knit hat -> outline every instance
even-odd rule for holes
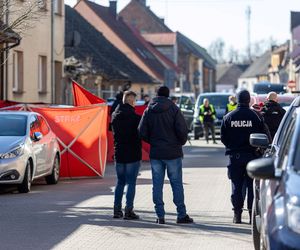
[[[250,102],[250,95],[249,91],[245,90],[241,90],[241,91],[237,93],[237,98],[238,104],[249,104]]]
[[[168,98],[170,93],[170,91],[168,87],[166,86],[163,86],[159,87],[159,88],[157,92],[157,96],[163,96]]]

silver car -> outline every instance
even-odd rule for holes
[[[39,114],[32,112],[4,111],[0,113],[0,184],[17,184],[19,192],[26,193],[30,191],[32,180],[42,177],[45,177],[47,184],[56,184],[59,178],[60,162],[60,151],[56,136],[51,130],[46,120]]]

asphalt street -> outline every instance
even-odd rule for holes
[[[158,225],[154,223],[156,217],[154,213],[151,195],[152,185],[150,167],[148,163],[144,163],[138,179],[135,207],[136,212],[142,217],[140,221],[125,221],[121,219],[112,219],[113,194],[115,182],[114,165],[108,165],[104,179],[89,179],[63,180],[56,186],[47,186],[42,180],[35,184],[30,194],[19,194],[13,190],[7,189],[0,194],[0,249],[10,250],[23,249],[152,249],[231,249],[253,249],[252,245],[250,224],[245,223],[238,225],[232,225],[232,214],[230,200],[230,184],[226,174],[227,159],[224,155],[224,148],[220,145],[207,145],[202,141],[192,141],[192,145],[187,144],[185,148],[184,171],[184,182],[186,206],[190,215],[196,222],[191,225],[176,225],[176,210],[172,200],[172,196],[169,181],[165,179],[164,197],[167,215],[165,225]],[[244,221],[248,223],[248,214],[246,211],[243,216]]]

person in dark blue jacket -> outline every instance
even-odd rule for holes
[[[234,214],[233,223],[241,223],[241,218],[244,201],[242,191],[244,182],[246,182],[247,188],[247,205],[250,217],[250,224],[251,222],[251,214],[253,199],[253,180],[248,175],[246,171],[246,166],[248,162],[258,157],[256,150],[258,150],[251,146],[249,141],[251,133],[267,133],[265,125],[262,117],[249,107],[250,99],[250,93],[246,90],[242,90],[237,94],[238,104],[237,109],[224,116],[221,128],[221,141],[226,147],[226,153],[229,157],[228,176],[231,179],[232,187],[231,201],[233,206]]]
[[[161,224],[165,224],[165,214],[163,198],[163,189],[165,173],[167,170],[167,174],[170,181],[173,193],[173,200],[177,208],[177,223],[192,223],[194,220],[187,215],[184,200],[184,193],[182,179],[182,163],[183,153],[182,146],[186,143],[188,136],[188,129],[183,116],[180,110],[169,98],[169,89],[165,86],[158,88],[157,97],[153,99],[144,113],[141,121],[139,125],[139,132],[142,139],[150,144],[150,160],[152,172],[153,186],[153,199],[157,216],[157,223]]]

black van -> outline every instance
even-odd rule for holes
[[[268,94],[270,92],[276,92],[278,94],[283,94],[287,92],[286,90],[286,86],[283,84],[272,83],[266,82],[260,82],[262,83],[258,83],[254,84],[253,92],[257,94]]]

